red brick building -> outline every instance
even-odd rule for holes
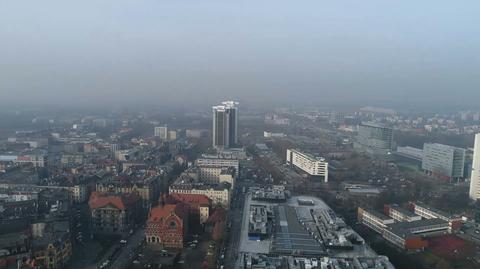
[[[167,204],[177,204],[182,203],[188,206],[189,217],[192,218],[191,220],[197,223],[204,224],[208,220],[210,211],[211,201],[207,196],[199,194],[186,194],[172,193],[165,199]]]
[[[147,227],[145,233],[147,243],[151,244],[155,244],[165,248],[183,248],[183,240],[188,228],[188,209],[186,205],[179,203],[181,204],[169,204],[162,206],[162,205],[155,207],[150,210],[149,217],[147,221]]]

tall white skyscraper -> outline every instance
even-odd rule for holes
[[[167,140],[168,136],[168,130],[167,126],[162,126],[160,127],[155,127],[154,130],[154,136],[159,137],[161,138],[159,139]]]
[[[474,149],[471,177],[469,195],[472,200],[476,200],[480,199],[480,133],[476,134],[475,138]]]
[[[221,105],[213,106],[213,131],[212,129],[213,137],[213,146],[216,148],[224,148],[235,147],[238,142],[237,132],[238,124],[238,102],[230,101],[224,101]]]

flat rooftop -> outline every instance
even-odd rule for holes
[[[391,224],[387,225],[387,229],[393,233],[403,238],[406,238],[413,235],[432,232],[448,229],[449,226],[447,222],[443,220],[433,218],[435,219],[424,219],[416,221],[408,222],[398,222]],[[418,229],[424,229],[429,231],[421,232],[414,232]]]
[[[275,233],[275,237],[272,242],[271,251],[275,253],[293,254],[295,253],[305,255],[319,255],[325,253],[326,250],[320,242],[316,239],[300,224],[295,208],[281,205],[275,208],[275,215],[277,216],[275,226],[276,228]]]
[[[382,220],[391,220],[392,218],[374,209],[362,209],[366,212],[367,212],[372,215]]]
[[[430,206],[422,202],[415,202],[415,207],[421,207],[433,212],[439,215],[441,215],[448,218],[453,218],[455,217],[451,214],[433,207]]]
[[[406,216],[410,217],[414,217],[418,216],[418,215],[398,205],[394,204],[389,206],[391,207],[390,208],[395,210]]]

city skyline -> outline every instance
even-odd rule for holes
[[[28,1],[0,1],[0,241],[0,269],[139,269],[143,268],[206,269],[478,269],[480,265],[480,26],[479,0],[457,2],[428,0],[300,1],[140,0]]]

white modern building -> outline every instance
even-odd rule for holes
[[[283,133],[277,133],[264,131],[264,138],[283,138],[287,136]]]
[[[226,168],[233,167],[235,170],[235,176],[238,177],[239,171],[239,160],[237,159],[226,159],[222,158],[205,156],[196,160],[196,165],[199,167],[205,167],[203,166],[211,167]]]
[[[465,149],[455,147],[447,145],[436,143],[425,143],[423,149],[422,168],[427,174],[448,180],[457,179],[462,179],[464,176],[465,154]]]
[[[324,158],[312,156],[312,155],[304,153],[294,149],[287,149],[286,158],[286,163],[294,166],[312,176],[319,176],[324,178],[324,182],[328,182],[328,162]]]
[[[355,140],[353,145],[355,150],[366,153],[374,155],[386,155],[390,153],[393,147],[393,129],[378,123],[367,122],[359,125],[358,130],[358,134]]]
[[[480,132],[478,135],[477,133],[475,137],[474,150],[472,168],[470,183],[469,196],[472,200],[479,200],[480,198]]]
[[[155,137],[159,137],[160,139],[167,140],[168,138],[168,130],[167,126],[161,126],[159,127],[155,127],[154,130],[154,135]]]
[[[213,111],[213,128],[212,132],[213,140],[213,146],[220,149],[225,148],[235,147],[238,143],[238,106],[239,102],[229,101],[225,101],[220,105],[212,107]]]

